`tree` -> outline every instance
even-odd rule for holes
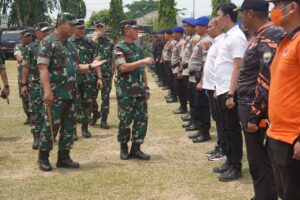
[[[106,24],[109,24],[109,10],[107,9],[103,9],[105,10],[102,10],[98,12],[92,12],[92,13],[89,19],[86,23],[86,26],[89,27],[93,27],[95,21],[100,19],[101,20]]]
[[[216,16],[217,12],[217,10],[218,6],[219,6],[225,3],[229,3],[232,1],[230,0],[211,0],[212,6],[212,12],[211,16],[213,17]]]
[[[123,5],[122,0],[112,0],[110,1],[109,18],[109,24],[111,28],[111,33],[114,39],[116,39],[120,34],[120,22],[126,18],[123,9]]]
[[[84,1],[85,0],[60,0],[60,5],[62,13],[63,12],[68,12],[73,14],[77,17],[75,18],[80,18],[84,19],[86,15],[86,5]]]
[[[170,28],[176,26],[177,22],[176,21],[176,10],[175,5],[176,5],[174,0],[160,0],[158,10],[158,29],[165,29]]]
[[[152,12],[153,11],[157,10],[158,8],[159,1],[155,0],[143,0],[139,1],[134,1],[134,2],[130,4],[126,4],[125,7],[129,10],[125,13],[127,18],[132,19],[138,18],[148,14]]]

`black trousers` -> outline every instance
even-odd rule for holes
[[[177,97],[177,90],[175,90],[174,81],[174,75],[172,71],[171,62],[167,61],[165,61],[164,64],[164,71],[166,80],[166,84],[170,91],[170,93],[173,97]]]
[[[293,145],[269,138],[268,139],[268,145],[267,143],[268,154],[271,160],[272,165],[275,184],[276,189],[278,196],[284,200],[300,200],[300,160],[293,160]]]
[[[189,77],[184,75],[182,79],[178,79],[177,77],[177,89],[179,100],[181,105],[185,105],[185,107],[187,106],[188,98],[188,94],[189,80],[188,82]]]
[[[191,114],[192,122],[197,123],[195,124],[199,125],[201,131],[204,131],[204,133],[208,133],[211,125],[210,110],[208,97],[206,93],[206,90],[202,90],[200,91],[196,89],[196,83],[190,83],[191,88],[192,90],[191,92],[193,104],[191,111]]]
[[[209,103],[210,107],[210,110],[212,118],[216,123],[217,134],[218,136],[217,143],[218,147],[219,147],[224,151],[226,151],[227,147],[226,146],[226,142],[224,134],[222,132],[221,112],[221,111],[218,105],[217,100],[214,96],[215,90],[207,90]]]
[[[158,62],[155,63],[155,65],[158,77],[160,82],[161,82],[165,85],[166,83],[165,79],[164,74],[163,64],[158,61]]]
[[[226,93],[221,95],[220,94],[217,98],[219,107],[221,111],[222,131],[224,133],[227,147],[226,152],[227,159],[232,168],[234,168],[238,170],[241,170],[242,166],[241,159],[242,161],[243,151],[243,145],[241,129],[238,113],[237,96],[235,93],[234,98],[235,105],[232,109],[228,109],[226,105]]]
[[[250,105],[243,104],[239,106],[239,114],[240,118],[243,128],[245,139],[248,160],[250,173],[252,178],[255,194],[255,200],[274,200],[278,199],[275,187],[273,175],[271,162],[267,153],[267,148],[263,146],[263,142],[265,138],[267,129],[264,128],[260,129],[255,133],[250,133],[247,129],[247,125],[249,120],[249,116],[251,109]]]

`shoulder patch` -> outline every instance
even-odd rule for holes
[[[272,57],[272,53],[270,52],[265,52],[263,55],[263,59],[265,63],[269,63],[271,61]]]

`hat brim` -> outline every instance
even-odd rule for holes
[[[104,27],[106,26],[102,23],[99,23],[94,26],[98,27]]]
[[[75,28],[85,28],[85,25],[75,25]]]
[[[42,32],[46,32],[52,29],[51,28],[51,27],[44,27],[38,30]]]
[[[23,34],[24,37],[31,36],[33,34],[29,33],[27,33]]]
[[[74,25],[78,22],[75,20],[69,20],[65,22],[69,23],[71,25],[76,26]]]

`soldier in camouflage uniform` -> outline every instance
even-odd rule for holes
[[[121,152],[120,153],[120,158],[126,161],[130,157],[145,160],[149,160],[150,156],[141,152],[140,146],[143,142],[146,134],[148,122],[147,101],[150,95],[144,65],[147,64],[151,64],[155,61],[149,57],[143,59],[143,54],[140,48],[133,43],[138,38],[138,27],[135,20],[126,20],[121,22],[122,33],[124,37],[124,41],[119,42],[116,46],[113,53],[114,65],[116,68],[117,79],[116,86],[118,105],[118,116],[120,120],[118,134],[118,140],[120,143]],[[131,137],[132,144],[129,156],[127,143],[128,143]],[[132,130],[131,132],[131,125],[133,121]]]
[[[90,138],[92,136],[88,129],[89,120],[89,116],[92,110],[93,96],[93,92],[95,87],[102,87],[101,72],[99,69],[97,72],[98,73],[96,77],[93,71],[88,71],[87,73],[83,73],[79,75],[77,81],[79,96],[81,120],[82,127],[81,128],[82,132],[82,136],[86,138]],[[74,33],[72,38],[70,40],[76,48],[77,52],[79,56],[79,63],[84,64],[91,63],[95,58],[95,47],[93,41],[86,38],[85,35],[85,27],[83,19],[79,19],[75,25]],[[97,80],[97,77],[101,79]],[[76,136],[75,139],[76,141]]]
[[[85,73],[89,70],[92,70],[105,62],[96,60],[91,64],[79,64],[79,58],[76,50],[72,43],[67,39],[73,35],[73,27],[76,22],[74,15],[67,13],[59,13],[57,19],[55,30],[41,42],[39,52],[37,63],[39,68],[41,82],[43,87],[44,101],[45,105],[45,122],[42,129],[39,150],[39,165],[41,170],[46,171],[51,171],[52,169],[49,159],[49,152],[53,147],[54,135],[57,134],[60,128],[60,135],[58,147],[58,157],[56,166],[66,168],[79,168],[79,164],[73,161],[70,157],[70,152],[73,142],[73,135],[76,129],[75,101],[77,90],[77,86],[76,81],[78,73]]]
[[[31,112],[29,106],[28,95],[23,96],[21,91],[22,83],[22,63],[24,55],[25,47],[32,42],[32,34],[30,30],[27,29],[23,31],[22,30],[20,38],[21,42],[14,47],[14,55],[18,63],[18,81],[19,91],[19,95],[22,100],[22,103],[23,109],[27,117],[27,118],[24,123],[25,124],[30,124],[31,120]]]
[[[24,53],[24,58],[22,63],[23,67],[22,72],[22,95],[24,96],[29,95],[29,102],[30,108],[33,112],[33,121],[31,131],[33,135],[33,139],[32,149],[38,149],[40,135],[44,121],[44,109],[43,100],[41,92],[41,86],[39,72],[37,64],[38,49],[39,45],[43,38],[44,38],[49,34],[50,28],[48,23],[38,23],[35,28],[35,35],[37,39],[33,42],[26,46]]]
[[[98,105],[96,101],[97,95],[94,102],[94,107],[93,124],[95,124],[97,119],[97,118],[101,116],[101,120],[100,127],[105,129],[109,129],[109,125],[107,124],[107,120],[109,112],[109,106],[110,94],[112,87],[113,68],[112,61],[112,53],[114,46],[113,42],[109,39],[106,36],[105,25],[99,20],[95,22],[95,37],[93,38],[94,44],[95,42],[97,56],[101,58],[103,60],[107,60],[106,65],[105,63],[102,67],[101,65],[101,69],[103,80],[103,86],[101,90],[101,105],[100,116],[98,113]],[[96,95],[99,93],[97,91]]]

